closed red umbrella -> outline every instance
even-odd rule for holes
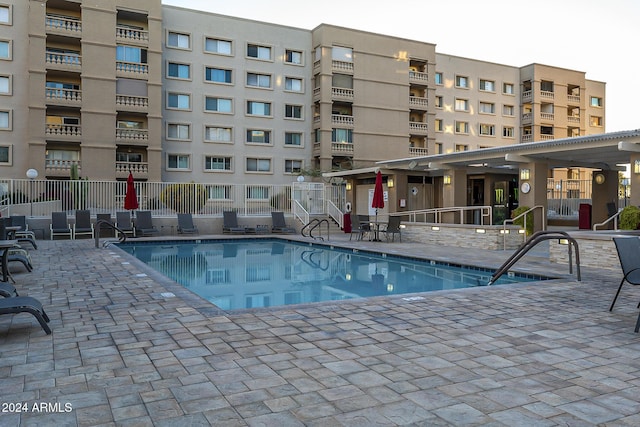
[[[133,176],[130,171],[127,181],[127,186],[124,204],[124,208],[127,210],[134,210],[138,208],[138,203],[136,191],[135,189]]]
[[[376,209],[376,233],[375,240],[377,241],[379,240],[378,235],[379,226],[378,221],[378,208],[384,208],[384,198],[383,191],[382,176],[380,171],[378,171],[376,177],[371,207]]]

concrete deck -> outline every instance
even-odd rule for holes
[[[26,274],[20,265],[11,265],[20,293],[41,299],[51,320],[52,335],[46,335],[32,315],[0,315],[0,426],[350,426],[441,425],[464,426],[640,425],[640,334],[633,334],[640,292],[627,284],[612,314],[607,310],[622,275],[617,271],[582,268],[582,283],[567,274],[567,266],[550,265],[542,258],[527,256],[517,265],[537,273],[559,272],[562,280],[428,293],[417,301],[398,296],[334,302],[234,314],[223,313],[182,287],[149,271],[145,266],[114,248],[95,249],[93,240],[39,242],[39,250],[30,250],[36,270]],[[403,243],[348,242],[348,235],[332,236],[332,243],[496,267],[509,253]],[[176,297],[162,296],[171,291]]]

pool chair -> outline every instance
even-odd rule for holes
[[[395,234],[399,234],[399,240],[401,243],[401,217],[395,216],[390,217],[385,229],[383,230],[385,234],[387,242],[389,240],[389,236],[391,233],[392,241],[395,241]]]
[[[287,225],[285,219],[284,212],[271,212],[272,219],[272,223],[271,232],[275,233],[296,234],[296,229]]]
[[[14,286],[7,282],[0,282],[0,296],[6,298],[8,298],[18,296],[18,292]]]
[[[632,285],[640,285],[640,257],[637,255],[640,254],[640,239],[636,237],[614,237],[613,240],[616,247],[621,267],[624,275],[609,309],[609,311],[612,311],[624,283],[626,281]],[[635,328],[635,332],[640,331],[640,315],[639,313]]]
[[[33,297],[23,296],[16,296],[14,297],[0,299],[0,315],[7,314],[30,313],[37,319],[43,329],[49,336],[52,332],[47,324],[50,320],[43,308],[41,302]]]
[[[73,226],[73,238],[75,239],[79,235],[88,235],[92,238],[94,238],[94,227],[92,223],[91,224],[90,210],[75,210],[75,222]]]
[[[245,234],[247,231],[245,227],[238,225],[237,213],[234,211],[223,211],[223,234]]]
[[[53,241],[55,236],[69,236],[70,239],[73,239],[73,230],[68,222],[67,216],[67,212],[52,212],[52,221],[50,225],[50,237]]]
[[[22,228],[14,232],[14,238],[20,242],[27,242],[31,244],[35,250],[37,248],[36,239],[34,231],[28,230],[28,226],[26,222],[26,217],[23,215],[11,215],[11,226],[18,226]]]
[[[95,231],[99,237],[110,237],[115,236],[115,230],[107,224],[113,224],[110,213],[96,213],[96,224],[97,230]],[[98,224],[99,221],[105,221],[103,222]]]
[[[193,218],[191,213],[178,213],[177,215],[178,223],[177,230],[179,234],[197,234],[199,230],[195,226],[193,222]]]
[[[148,236],[155,235],[159,234],[159,230],[153,225],[151,211],[138,211],[136,216],[135,229],[136,236]]]
[[[120,230],[127,235],[131,235],[132,237],[136,237],[135,230],[132,220],[130,211],[120,211],[116,213],[116,227]]]
[[[367,222],[361,222],[361,216],[351,213],[350,216],[351,217],[352,229],[349,240],[352,240],[353,235],[355,234],[357,240],[362,240],[363,236],[370,234],[371,230],[370,224]]]

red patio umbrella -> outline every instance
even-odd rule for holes
[[[375,240],[378,240],[378,232],[379,228],[378,219],[378,208],[384,208],[384,198],[383,191],[382,176],[380,171],[378,171],[376,177],[371,207],[375,208],[376,216],[376,233]]]
[[[133,176],[130,171],[127,181],[127,186],[124,204],[124,208],[127,210],[134,210],[138,208],[138,203],[136,191],[135,189]]]

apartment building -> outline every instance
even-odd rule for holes
[[[373,166],[377,161],[413,157],[605,132],[605,83],[588,80],[583,72],[536,64],[518,67],[437,53],[435,44],[323,24],[309,30],[164,5],[158,0],[91,2],[87,0],[0,0],[0,176],[24,179],[27,168],[37,169],[40,178],[67,178],[74,163],[82,176],[98,180],[125,179],[131,170],[136,180],[229,183],[263,182],[275,185],[292,182],[298,175]]]

